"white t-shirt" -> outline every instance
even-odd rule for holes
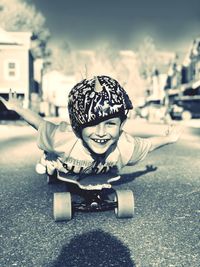
[[[37,143],[39,148],[47,152],[48,153],[56,155],[52,161],[51,159],[51,164],[54,168],[66,173],[70,172],[77,173],[103,173],[114,170],[119,170],[127,165],[133,165],[140,161],[144,159],[150,150],[151,144],[149,140],[144,138],[134,137],[123,131],[122,132],[116,145],[112,147],[111,151],[104,161],[95,162],[89,151],[83,144],[82,140],[75,135],[70,126],[63,122],[58,125],[52,123],[45,120],[40,126],[38,130],[38,138]],[[48,155],[47,158],[48,161]]]

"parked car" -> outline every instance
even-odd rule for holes
[[[20,119],[20,116],[14,111],[6,109],[6,108],[2,102],[0,102],[0,120],[16,120]]]
[[[140,112],[139,114],[141,118],[144,118],[148,120],[154,122],[152,121],[158,122],[162,121],[167,122],[167,120],[171,120],[170,114],[168,112],[168,107],[163,105],[160,100],[151,100],[146,103],[143,106],[139,107]]]
[[[177,119],[188,120],[192,118],[200,118],[200,96],[182,96],[184,97],[176,98],[174,101],[171,107],[170,114],[173,119]]]

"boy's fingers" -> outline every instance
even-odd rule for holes
[[[166,135],[168,135],[172,130],[174,126],[172,125],[168,125],[167,129],[166,130]]]
[[[167,134],[165,135],[174,134],[181,134],[183,130],[183,126],[179,125],[169,125],[168,128],[167,128],[165,133]]]
[[[13,98],[12,97],[12,89],[10,87],[9,92],[9,99]]]

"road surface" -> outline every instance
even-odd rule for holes
[[[199,227],[200,209],[199,205],[200,171],[200,143],[195,137],[191,143],[189,138],[181,139],[177,144],[167,146],[153,152],[142,162],[133,168],[133,173],[124,177],[124,183],[116,186],[117,188],[133,190],[136,204],[135,215],[133,219],[117,219],[112,211],[97,213],[76,213],[70,222],[54,222],[52,215],[52,205],[53,193],[61,191],[65,188],[63,184],[53,185],[47,185],[45,176],[36,174],[34,170],[36,162],[41,153],[36,145],[36,135],[35,130],[25,125],[2,125],[0,129],[0,178],[1,182],[0,197],[1,201],[0,212],[0,247],[0,266],[5,267],[17,266],[21,267],[104,266],[118,266],[157,267],[198,267],[200,255],[199,236]],[[147,169],[146,165],[153,165],[156,170]]]

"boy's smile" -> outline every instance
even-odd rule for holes
[[[94,153],[98,154],[102,154],[106,152],[112,144],[113,144],[118,141],[122,124],[120,118],[111,118],[113,119],[108,119],[100,123],[93,126],[85,127],[82,131],[82,138],[83,140],[86,144]]]

